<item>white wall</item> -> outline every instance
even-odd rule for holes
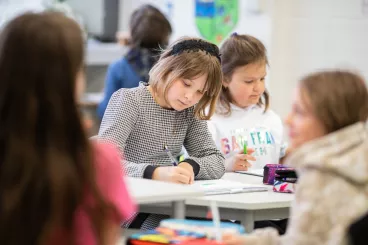
[[[88,32],[95,33],[101,33],[103,29],[103,18],[104,18],[102,9],[104,8],[103,1],[101,0],[67,0],[66,3],[73,7],[73,10],[83,18],[84,18],[85,27],[86,27]]]
[[[43,4],[44,0],[0,0],[0,27],[1,27],[9,20],[19,14],[25,11],[36,11],[44,9]]]
[[[290,109],[291,94],[299,78],[307,73],[317,70],[327,68],[346,68],[356,70],[362,74],[368,79],[368,10],[366,6],[363,6],[363,2],[368,0],[275,0],[272,16],[271,57],[270,86],[272,101],[271,107],[275,109],[280,115],[284,117]]]

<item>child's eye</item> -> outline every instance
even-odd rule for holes
[[[265,77],[261,78],[262,83],[264,80],[265,82]]]
[[[299,106],[295,106],[294,108],[294,112],[299,115],[303,115],[304,113],[304,112]]]
[[[196,92],[202,95],[206,92],[204,91],[197,90],[199,91]]]
[[[248,81],[245,81],[245,83],[250,84],[254,81],[252,80]]]
[[[184,85],[184,86],[189,87],[190,87],[190,84],[183,80],[182,81]]]

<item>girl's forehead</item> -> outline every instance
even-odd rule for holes
[[[191,85],[195,87],[199,90],[202,91],[206,91],[208,86],[209,86],[207,79],[208,75],[207,73],[202,73],[204,74],[201,74],[191,78],[183,78],[183,80],[185,80],[190,83],[191,83]]]
[[[208,74],[206,73],[201,73],[203,74],[198,74],[194,76],[188,77],[190,76],[186,77],[184,77],[182,78],[190,81],[193,82],[203,79],[207,79]]]
[[[310,97],[307,92],[303,87],[299,86],[295,89],[294,96],[294,102],[299,106],[307,110],[311,110],[312,108],[312,103]]]
[[[257,77],[266,75],[267,71],[266,70],[266,64],[258,63],[254,63],[256,64],[250,64],[242,66],[237,67],[234,71],[234,74],[250,76],[254,76]]]

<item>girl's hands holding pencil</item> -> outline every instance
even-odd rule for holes
[[[234,156],[233,161],[230,167],[232,171],[248,171],[248,167],[249,169],[252,165],[247,161],[254,161],[256,160],[255,156],[250,155],[254,153],[254,149],[248,148],[247,151],[247,155],[246,153],[245,155],[243,150],[240,151]]]
[[[178,166],[179,167],[183,168],[189,171],[191,174],[189,182],[189,184],[193,184],[194,182],[194,171],[192,165],[186,162],[180,162]]]
[[[165,166],[156,168],[153,173],[152,178],[154,180],[158,180],[162,181],[178,183],[185,184],[189,184],[193,183],[194,177],[193,169],[191,165],[187,163],[183,162],[176,166]],[[188,166],[185,165],[189,165],[191,169],[190,170]]]
[[[173,164],[173,166],[163,167],[159,167],[154,170],[152,177],[152,179],[158,180],[178,183],[185,184],[190,184],[194,183],[194,173],[192,165],[186,162],[182,162],[178,163],[177,159],[173,156],[167,145],[165,144],[164,146],[164,150]]]

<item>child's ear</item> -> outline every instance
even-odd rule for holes
[[[229,81],[227,79],[223,79],[222,82],[222,86],[226,88],[228,87]]]

